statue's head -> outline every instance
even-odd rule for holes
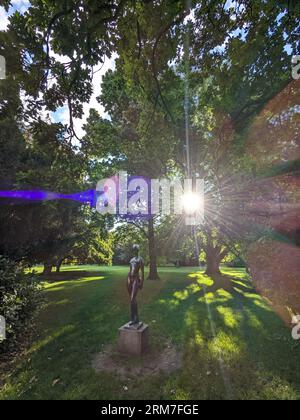
[[[132,250],[133,248],[133,253],[136,255],[138,255],[140,250],[140,246],[138,244],[134,244]]]

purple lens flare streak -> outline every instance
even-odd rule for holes
[[[106,196],[106,193],[95,190],[89,190],[81,192],[70,194],[63,194],[52,192],[36,190],[29,191],[25,191],[0,190],[0,206],[1,204],[1,199],[12,200],[12,204],[17,205],[24,205],[24,202],[40,202],[60,200],[66,200],[75,201],[83,204],[90,205],[90,207],[95,208],[97,203],[97,199],[102,195]],[[133,215],[129,214],[125,215],[116,214],[120,217],[125,221],[129,221],[138,219],[141,220],[147,220],[152,217],[151,212],[147,215],[139,214]],[[132,191],[128,196],[132,195],[136,191]],[[6,204],[7,204],[7,201],[2,202]]]
[[[0,191],[0,198],[27,201],[32,201],[36,202],[41,201],[66,200],[76,201],[85,204],[90,204],[91,207],[95,205],[96,197],[96,190],[89,190],[81,192],[70,194],[61,194],[52,192],[42,191]]]

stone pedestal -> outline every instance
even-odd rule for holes
[[[119,329],[118,348],[119,352],[122,353],[132,355],[140,355],[144,354],[147,350],[149,346],[149,327],[145,324],[141,324],[137,326],[130,326],[128,323]]]

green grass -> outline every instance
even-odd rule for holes
[[[64,267],[63,273],[44,285],[45,289],[46,307],[39,313],[36,338],[26,354],[16,361],[10,373],[3,378],[0,399],[230,399],[300,399],[300,344],[291,338],[291,332],[260,295],[256,293],[244,271],[240,269],[225,269],[223,278],[216,280],[208,278],[196,269],[165,268],[160,270],[161,282],[146,282],[143,292],[139,296],[141,318],[150,325],[153,345],[157,346],[168,339],[183,350],[183,368],[170,376],[163,374],[151,377],[121,378],[117,374],[95,373],[91,367],[92,356],[108,345],[116,342],[118,328],[128,320],[129,307],[125,284],[127,269],[119,267],[107,268],[91,266],[77,267]]]

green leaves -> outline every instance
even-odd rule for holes
[[[7,351],[12,351],[16,350],[16,346],[19,338],[24,332],[35,310],[41,302],[40,289],[35,274],[25,274],[23,266],[0,256],[0,301],[1,315],[6,319],[6,336],[7,340],[0,344],[0,353]]]

